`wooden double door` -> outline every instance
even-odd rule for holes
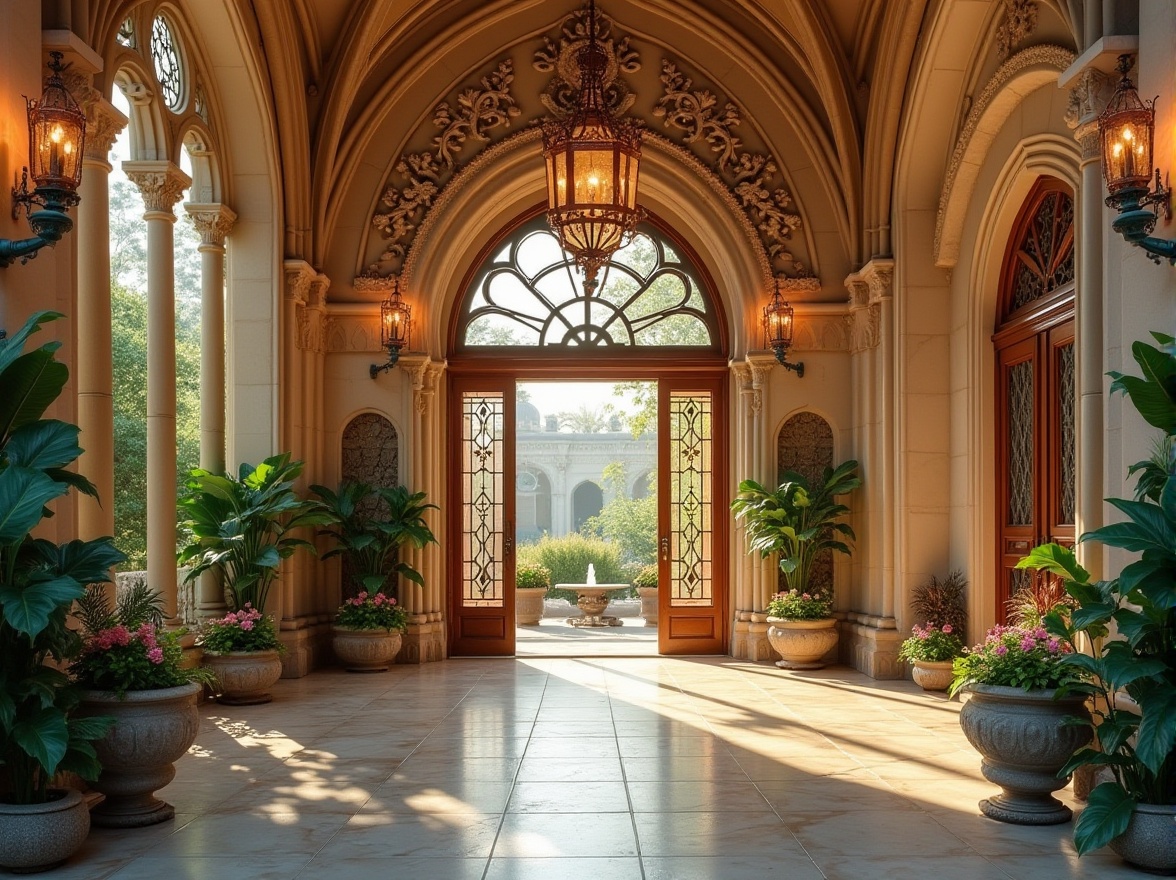
[[[729,628],[728,571],[727,409],[725,373],[714,371],[657,378],[626,374],[624,378],[657,382],[657,550],[659,577],[658,649],[660,654],[726,654]],[[449,494],[448,499],[449,651],[452,656],[510,656],[515,653],[516,479],[516,386],[520,375],[475,375],[456,372],[451,377],[449,397]]]

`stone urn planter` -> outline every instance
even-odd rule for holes
[[[1109,848],[1130,864],[1151,873],[1170,875],[1176,874],[1176,805],[1162,805],[1138,804],[1134,810],[1126,832],[1109,842]]]
[[[640,601],[640,613],[644,620],[646,627],[658,627],[658,611],[659,607],[657,587],[639,587],[637,590]]]
[[[282,668],[279,651],[275,649],[259,651],[236,651],[221,653],[205,653],[203,662],[216,676],[220,692],[217,698],[220,703],[231,705],[250,705],[266,703],[272,701],[272,695],[267,691],[281,678]]]
[[[35,873],[52,869],[60,865],[81,847],[89,832],[91,823],[89,805],[81,793],[74,789],[50,790],[50,800],[42,804],[18,805],[0,802],[0,867],[15,873]]]
[[[200,723],[197,700],[203,685],[188,683],[177,687],[127,692],[123,699],[111,691],[82,690],[79,714],[86,716],[112,716],[116,722],[102,739],[93,742],[103,771],[91,787],[105,795],[105,801],[92,811],[93,824],[102,827],[125,828],[148,826],[172,819],[176,813],[173,806],[155,797],[154,792],[170,783],[175,775],[174,762],[184,755],[197,737]]]
[[[547,587],[516,587],[515,595],[516,615],[516,625],[521,626],[538,626],[545,613],[544,601],[547,591]]]
[[[823,668],[826,664],[823,659],[827,653],[835,647],[838,640],[837,619],[832,617],[813,620],[796,620],[769,616],[767,636],[771,645],[781,658],[776,664],[780,668],[801,670]]]
[[[912,677],[915,683],[919,685],[924,691],[946,691],[950,686],[953,679],[953,661],[930,661],[914,660],[912,664]]]
[[[1041,825],[1064,823],[1071,819],[1071,810],[1051,795],[1065,786],[1069,777],[1060,778],[1056,775],[1076,750],[1089,742],[1093,735],[1090,727],[1065,724],[1068,715],[1089,719],[1084,695],[1072,695],[1056,700],[1054,690],[1027,691],[1011,687],[975,684],[968,688],[971,695],[961,710],[960,723],[966,737],[982,756],[981,769],[985,778],[1002,787],[1002,793],[978,802],[981,811],[990,818],[1014,824]]]
[[[334,625],[332,645],[336,655],[348,671],[357,672],[376,672],[388,670],[393,664],[402,644],[402,633],[398,630],[370,629],[359,629]]]

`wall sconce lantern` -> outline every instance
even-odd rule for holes
[[[543,143],[548,191],[548,223],[585,274],[584,290],[589,296],[595,288],[597,272],[632,235],[643,213],[636,205],[641,137],[636,121],[614,116],[604,96],[604,79],[611,60],[597,37],[595,0],[589,0],[588,42],[576,54],[580,88],[574,110],[564,118],[549,121],[543,124]]]
[[[408,345],[411,329],[411,308],[404,301],[400,293],[399,280],[396,279],[390,295],[381,305],[381,343],[388,352],[388,362],[382,365],[371,364],[370,369],[370,377],[374,380],[378,374],[396,367],[401,349]]]
[[[1162,185],[1160,170],[1153,165],[1153,142],[1155,121],[1154,102],[1142,102],[1128,75],[1132,65],[1132,55],[1120,55],[1118,67],[1121,78],[1111,99],[1098,120],[1102,152],[1102,169],[1109,194],[1105,203],[1120,212],[1111,225],[1128,242],[1144,249],[1157,264],[1166,259],[1176,265],[1176,241],[1149,237],[1159,215],[1170,218],[1170,191]],[[1144,210],[1145,205],[1153,205],[1152,210]],[[1151,186],[1154,167],[1154,192]]]
[[[58,242],[74,225],[67,212],[80,201],[76,191],[81,178],[86,122],[84,113],[65,87],[60,75],[64,70],[61,52],[51,52],[48,65],[51,71],[39,101],[26,100],[29,132],[29,164],[23,170],[19,185],[13,188],[12,217],[16,218],[19,208],[23,206],[35,237],[22,240],[0,239],[0,268],[18,259],[23,263],[34,257],[43,246]],[[28,177],[33,179],[34,191],[28,191]]]
[[[776,286],[769,304],[763,309],[763,325],[766,344],[774,351],[779,364],[789,370],[795,371],[800,379],[804,376],[804,362],[791,363],[787,361],[787,353],[793,342],[794,328],[794,309],[782,296],[780,288],[781,280],[777,278]]]

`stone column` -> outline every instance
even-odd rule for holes
[[[81,429],[80,442],[85,451],[79,462],[79,471],[95,483],[99,499],[78,495],[78,535],[85,540],[114,534],[114,439],[111,294],[109,224],[109,152],[128,119],[94,92],[87,106],[87,130],[78,213],[78,296],[76,309],[77,351],[78,424]]]
[[[162,160],[124,162],[123,169],[140,190],[146,205],[148,313],[147,344],[147,581],[163,597],[165,618],[172,623],[179,623],[176,547],[177,539],[176,488],[176,375],[174,277],[174,207],[192,181],[176,165]]]
[[[201,334],[200,416],[200,468],[219,474],[226,470],[225,451],[225,356],[224,297],[225,241],[236,219],[236,214],[225,205],[186,203],[185,208],[201,236]],[[223,581],[219,573],[207,572],[199,580],[196,600],[197,616],[203,619],[222,616],[226,609],[223,591]]]
[[[1113,91],[1111,79],[1094,68],[1088,68],[1081,73],[1072,91],[1070,121],[1082,150],[1080,183],[1077,195],[1075,243],[1076,256],[1075,335],[1077,416],[1076,437],[1077,474],[1075,524],[1076,536],[1103,525],[1104,471],[1104,404],[1103,397],[1105,341],[1103,331],[1103,257],[1108,225],[1105,215],[1100,142],[1097,119]],[[1083,565],[1097,578],[1102,577],[1103,547],[1097,542],[1086,542],[1076,545],[1076,552]]]

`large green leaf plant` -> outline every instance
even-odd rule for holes
[[[850,555],[851,549],[844,539],[856,540],[852,527],[841,519],[851,510],[835,499],[861,486],[857,460],[848,460],[835,468],[826,467],[818,483],[813,486],[802,474],[787,472],[777,489],[768,489],[751,479],[739,483],[739,494],[731,505],[737,520],[743,521],[750,548],[765,557],[776,553],[789,590],[806,591],[814,562],[824,552],[831,551]]]
[[[73,489],[95,496],[93,484],[67,469],[80,455],[77,426],[41,417],[59,395],[69,375],[66,366],[55,359],[58,341],[24,352],[25,342],[41,325],[61,317],[57,312],[34,314],[15,335],[0,338],[0,760],[11,787],[0,798],[16,804],[34,804],[49,801],[51,780],[57,772],[72,772],[90,781],[101,771],[91,742],[105,733],[113,719],[72,717],[79,700],[77,689],[57,666],[78,655],[81,640],[66,624],[72,603],[85,594],[87,585],[108,582],[111,568],[125,559],[108,538],[57,544],[30,534],[52,512],[47,506]]]
[[[1126,519],[1081,535],[1080,541],[1094,541],[1140,555],[1109,581],[1094,581],[1069,549],[1051,543],[1035,548],[1018,566],[1048,572],[1057,577],[1077,604],[1067,617],[1055,611],[1045,617],[1045,628],[1075,649],[1061,661],[1074,666],[1085,678],[1080,688],[1094,698],[1094,723],[1098,748],[1081,748],[1060,773],[1068,774],[1081,765],[1109,767],[1114,779],[1096,786],[1074,827],[1074,840],[1079,855],[1099,848],[1125,832],[1136,804],[1176,805],[1176,457],[1172,440],[1176,435],[1176,347],[1173,337],[1153,332],[1157,345],[1136,341],[1132,353],[1142,369],[1142,377],[1112,373],[1111,390],[1126,393],[1143,419],[1166,434],[1153,457],[1133,466],[1130,473],[1140,473],[1135,499],[1107,499]]]
[[[297,535],[298,530],[332,522],[334,518],[319,502],[299,497],[293,486],[303,470],[303,462],[291,461],[287,453],[270,457],[257,465],[241,464],[237,475],[214,473],[198,468],[191,471],[178,503],[189,539],[178,555],[179,564],[192,566],[185,580],[190,581],[207,571],[219,572],[224,578],[227,598],[231,600],[232,611],[242,610],[246,604],[264,613],[269,591],[283,561],[301,548],[315,553],[315,545]]]
[[[341,483],[335,492],[322,485],[310,486],[332,517],[331,525],[318,533],[334,540],[335,546],[323,555],[324,560],[339,555],[349,562],[353,577],[361,589],[370,593],[383,592],[390,578],[401,576],[419,585],[424,583],[422,575],[408,563],[399,559],[400,549],[407,544],[420,548],[437,541],[425,518],[426,510],[437,509],[437,505],[425,502],[426,492],[411,493],[406,487],[374,487],[360,481],[348,480]]]

